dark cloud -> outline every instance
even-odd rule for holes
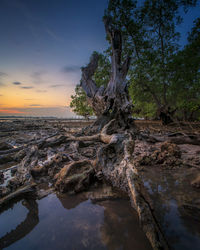
[[[15,85],[21,85],[23,83],[16,81],[12,83]]]
[[[39,107],[43,105],[38,104],[31,104],[28,106],[33,107]]]
[[[20,88],[24,89],[33,89],[35,87],[29,86],[24,86]]]
[[[51,85],[48,87],[52,88],[55,88],[65,86],[62,84],[58,84],[56,85]]]
[[[37,72],[33,72],[31,75],[32,79],[33,77],[33,82],[37,84],[38,84],[43,82],[42,76],[43,78],[43,75],[47,72],[43,71],[35,71]]]
[[[36,92],[40,93],[44,93],[48,91],[46,90],[36,90]]]
[[[81,67],[80,66],[70,65],[72,66],[67,66],[63,67],[61,71],[65,73],[74,73],[79,72]]]

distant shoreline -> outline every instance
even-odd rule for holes
[[[0,116],[0,120],[5,119],[55,119],[70,120],[85,120],[84,116],[83,118],[79,117],[62,117],[46,116],[40,116],[42,117],[34,116]],[[96,118],[90,118],[90,120],[94,120]]]

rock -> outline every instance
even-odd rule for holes
[[[56,189],[62,192],[70,192],[72,191],[77,193],[78,192],[85,190],[87,190],[94,177],[94,170],[89,160],[82,160],[84,161],[79,161],[71,163],[72,164],[65,165],[55,177],[56,181],[55,185]]]

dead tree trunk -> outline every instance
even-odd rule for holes
[[[90,163],[96,172],[100,172],[111,184],[129,193],[132,202],[138,213],[142,227],[152,245],[153,249],[168,249],[168,246],[162,233],[159,227],[159,225],[153,213],[149,196],[146,192],[142,181],[134,164],[133,156],[134,146],[134,139],[136,132],[133,125],[132,112],[132,103],[129,98],[126,76],[129,68],[130,60],[129,55],[122,63],[122,40],[121,33],[113,27],[110,18],[106,18],[104,21],[107,35],[110,40],[112,51],[112,67],[110,81],[105,89],[102,85],[99,89],[92,78],[98,65],[98,55],[93,55],[88,65],[82,69],[81,87],[85,90],[89,103],[93,108],[97,116],[97,121],[96,123],[101,131],[95,135],[82,137],[70,138],[79,141],[99,141],[104,142],[97,151],[96,159]],[[66,167],[68,170],[69,166]]]
[[[99,132],[95,134],[84,136],[75,136],[68,134],[57,137],[52,141],[43,142],[42,145],[32,147],[22,161],[15,175],[20,185],[23,185],[37,179],[38,173],[48,173],[49,177],[53,178],[54,187],[61,192],[80,192],[87,189],[94,180],[103,178],[110,182],[112,185],[121,189],[128,193],[133,205],[137,211],[143,229],[153,248],[157,250],[168,249],[168,245],[156,219],[151,202],[151,200],[139,175],[134,159],[134,139],[137,134],[136,127],[133,126],[132,113],[132,103],[129,98],[126,77],[129,67],[130,59],[129,55],[123,63],[122,60],[122,42],[121,33],[113,27],[109,18],[104,20],[106,31],[111,43],[112,53],[112,68],[110,80],[106,88],[102,86],[98,88],[93,79],[93,76],[98,65],[98,55],[93,55],[90,62],[86,67],[82,68],[82,77],[81,84],[87,95],[89,101],[94,110],[97,115],[97,123]],[[68,148],[69,154],[64,151],[62,155],[56,155],[52,158],[47,155],[47,159],[41,163],[38,160],[39,154],[39,150],[57,145],[63,143],[68,144]],[[87,150],[84,154],[83,149],[86,145],[90,145],[92,152],[89,156]],[[0,204],[4,204],[8,199],[10,200],[13,196],[8,195],[0,200]],[[17,189],[15,195],[20,194]],[[66,166],[63,162],[67,162]]]
[[[106,18],[104,21],[107,34],[110,40],[112,49],[112,67],[110,80],[106,88],[103,85],[98,88],[93,78],[93,76],[98,66],[98,55],[92,55],[90,62],[87,66],[82,68],[82,74],[81,85],[86,93],[89,102],[95,112],[97,116],[97,120],[96,125],[99,125],[100,130],[106,123],[115,118],[118,123],[119,127],[124,128],[128,128],[132,122],[131,112],[132,110],[132,103],[129,98],[128,89],[128,83],[126,80],[126,76],[129,68],[130,62],[130,58],[128,55],[124,62],[122,62],[122,40],[120,31],[114,29],[109,18]]]

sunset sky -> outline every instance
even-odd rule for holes
[[[69,109],[70,97],[74,92],[74,88],[80,79],[80,67],[88,63],[89,57],[94,50],[102,52],[107,46],[102,18],[105,9],[107,5],[108,0],[0,0],[0,103],[0,115],[46,116],[70,117],[73,116]],[[183,46],[186,42],[187,32],[191,29],[193,20],[197,17],[200,10],[200,5],[189,11],[185,17],[184,22],[179,28],[182,35],[180,44]]]

